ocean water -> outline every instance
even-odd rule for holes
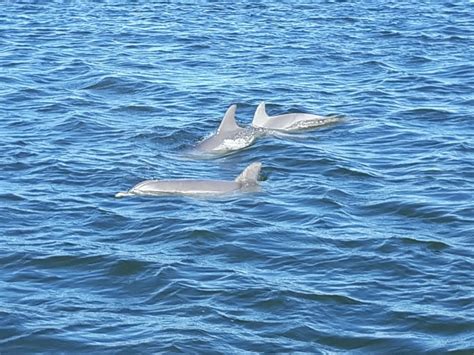
[[[276,352],[347,353],[474,353],[474,3],[470,1],[268,1],[67,2],[3,1],[0,20],[0,353],[57,352],[134,353],[181,352],[214,353]],[[264,100],[270,113],[303,112],[344,117],[343,122],[315,130],[261,137],[253,146],[233,154],[203,160],[183,153],[216,129],[228,105],[236,103],[238,123],[249,126],[255,107]],[[145,179],[182,178],[232,179],[254,160],[263,163],[261,191],[218,198],[162,197],[113,198],[115,194]]]

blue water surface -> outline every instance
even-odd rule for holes
[[[174,352],[222,353],[273,352],[473,353],[474,347],[474,3],[470,1],[269,1],[63,2],[3,1],[0,19],[0,353],[51,352],[137,353]],[[344,117],[344,122],[315,130],[261,137],[252,148],[205,160],[184,153],[216,129],[228,105],[236,103],[238,123],[249,126],[257,104],[266,100],[268,113],[303,112]],[[262,191],[214,198],[166,197],[113,198],[143,179],[182,178],[233,179],[254,160],[263,162]]]

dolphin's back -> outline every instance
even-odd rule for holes
[[[235,191],[241,188],[239,183],[233,181],[211,180],[146,180],[134,186],[129,192],[136,194],[183,194],[187,195],[210,194],[223,194]]]
[[[269,119],[267,124],[268,128],[277,129],[290,129],[288,130],[305,128],[309,126],[317,126],[323,124],[325,119],[324,117],[311,114],[299,113],[292,113],[275,116],[273,116]]]
[[[254,162],[245,168],[241,174],[234,181],[214,180],[201,180],[187,179],[165,180],[146,180],[137,184],[127,191],[117,193],[115,197],[121,197],[137,195],[167,195],[171,194],[186,195],[221,195],[235,192],[239,190],[249,192],[258,190],[258,179],[261,168],[261,162]]]
[[[304,113],[292,113],[275,116],[270,116],[266,113],[265,104],[263,101],[256,109],[252,123],[254,127],[277,130],[292,131],[316,127],[337,121],[337,119],[333,118]]]
[[[235,119],[236,105],[231,105],[228,109],[219,127],[215,133],[209,137],[203,140],[195,147],[197,151],[206,153],[223,153],[229,151],[241,149],[246,147],[253,143],[256,137],[255,131],[248,128],[243,128],[238,125]]]

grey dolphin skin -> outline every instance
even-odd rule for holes
[[[340,118],[334,117],[325,117],[311,114],[301,113],[293,113],[274,116],[269,116],[266,112],[265,107],[265,103],[261,101],[255,112],[252,125],[257,128],[262,128],[271,130],[290,131],[302,130],[312,128],[331,123],[338,122]]]
[[[234,181],[216,180],[192,180],[188,179],[166,180],[147,180],[139,183],[126,192],[119,192],[114,197],[122,197],[136,195],[189,195],[193,196],[222,195],[240,191],[250,190],[258,186],[258,179],[260,172],[262,166],[260,162],[254,162],[247,167]]]
[[[220,154],[235,150],[239,150],[251,145],[255,140],[259,134],[259,131],[252,127],[243,128],[238,125],[235,119],[236,105],[234,104],[229,107],[216,133],[200,142],[195,148],[196,151],[209,154]]]

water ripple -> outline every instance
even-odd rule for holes
[[[472,3],[459,1],[420,3],[366,3],[285,1],[261,3],[187,3],[123,4],[112,2],[89,4],[6,2],[0,28],[0,172],[0,291],[0,345],[5,353],[46,352],[193,352],[211,353],[274,352],[472,353],[474,346],[474,298],[472,238],[474,221],[473,108],[474,99]],[[341,117],[341,123],[295,134],[267,134],[243,151],[208,159],[188,155],[188,151],[217,128],[228,105],[236,103],[238,124],[248,126],[259,102],[267,101],[270,114],[299,111]],[[234,179],[245,166],[255,161],[263,161],[261,192],[211,199],[179,197],[114,199],[114,194],[144,179],[177,178]]]

